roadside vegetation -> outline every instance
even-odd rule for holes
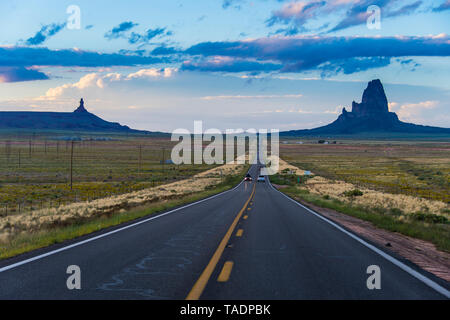
[[[280,148],[281,157],[291,164],[304,170],[309,170],[321,177],[333,180],[346,182],[354,185],[360,189],[364,187],[388,193],[408,195],[416,197],[450,203],[450,144],[448,140],[438,141],[369,141],[345,140],[337,141],[337,144],[319,145],[317,141],[303,140],[304,144],[300,145],[293,141],[289,144],[282,144]]]
[[[7,215],[28,212],[40,209],[56,207],[82,201],[90,201],[137,191],[189,178],[214,166],[204,165],[183,165],[177,166],[170,163],[171,149],[174,144],[167,138],[124,137],[110,136],[85,137],[83,141],[74,141],[72,164],[72,189],[71,185],[71,161],[72,143],[69,139],[80,139],[84,137],[74,136],[61,137],[55,136],[33,136],[5,137],[0,138],[0,215]]]
[[[277,175],[271,177],[271,182],[278,186],[282,192],[306,204],[313,204],[320,207],[330,209],[371,222],[377,227],[409,236],[432,242],[441,250],[450,252],[450,212],[448,203],[409,194],[393,193],[368,188],[366,184],[360,184],[356,185],[345,181],[327,178],[319,175],[315,172],[311,176],[298,175],[290,169],[284,169]],[[369,171],[365,179],[371,179]],[[307,169],[313,169],[312,165]],[[336,178],[337,174],[332,175]]]
[[[0,260],[5,258],[70,239],[183,204],[221,192],[236,185],[248,167],[243,165],[175,165],[171,163],[171,149],[175,143],[164,137],[126,136],[74,136],[73,134],[66,137],[47,135],[21,135],[13,136],[3,135],[0,139]]]
[[[3,225],[0,226],[0,233],[4,238],[0,243],[0,259],[11,257],[36,249],[79,237],[97,231],[150,215],[217,194],[238,185],[249,166],[229,164],[201,173],[189,179],[155,188],[146,189],[142,191],[120,196],[119,199],[134,199],[134,203],[127,201],[122,208],[118,205],[103,207],[98,203],[94,205],[88,202],[73,204],[66,207],[56,208],[52,211],[44,210],[32,213],[31,219],[19,214],[12,224],[10,217],[2,221]],[[104,204],[115,200],[113,199],[104,199]],[[147,197],[152,194],[157,197]],[[39,223],[32,223],[38,219]],[[73,213],[69,215],[66,210]]]

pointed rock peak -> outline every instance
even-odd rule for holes
[[[87,113],[89,112],[85,109],[84,105],[84,101],[83,98],[81,98],[79,107],[73,112],[76,113]]]
[[[371,81],[369,81],[368,86],[368,88],[373,87],[377,88],[381,88],[382,89],[383,87],[380,79],[375,79]]]
[[[377,80],[373,80],[368,83],[368,86],[364,92],[362,101],[364,104],[365,100],[369,100],[372,98],[382,99],[387,101],[387,100],[383,86],[380,80],[376,79]]]
[[[389,113],[388,102],[383,86],[380,80],[376,79],[369,82],[367,87],[363,93],[362,102],[359,104],[354,101],[352,113],[353,112],[357,115],[366,116],[364,115],[372,114]]]

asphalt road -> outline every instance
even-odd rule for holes
[[[445,299],[448,294],[448,284],[432,278],[422,270],[394,258],[304,208],[274,189],[268,182],[241,183],[237,188],[204,201],[127,225],[65,244],[38,251],[29,255],[0,263],[0,299],[231,299],[413,299]],[[78,265],[81,271],[81,290],[69,290],[65,284],[69,275],[65,272],[70,265]],[[367,289],[367,268],[372,265],[379,266],[381,271],[381,290]],[[249,172],[256,178],[259,170],[254,165]]]

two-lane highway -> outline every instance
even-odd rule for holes
[[[293,201],[273,188],[269,182],[241,183],[232,190],[206,200],[120,227],[56,249],[50,248],[27,260],[22,258],[0,263],[0,299],[260,299],[444,299],[448,293],[448,284],[432,281],[418,269],[411,268],[337,226],[332,224]],[[68,290],[66,268],[75,264],[81,268],[82,290]],[[381,268],[381,290],[367,289],[367,268],[373,264]],[[253,165],[250,172],[255,180],[260,170]]]
[[[99,234],[84,240],[56,250],[48,249],[44,254],[25,260],[18,259],[11,261],[0,263],[0,299],[184,299],[217,248],[219,243],[237,215],[252,193],[252,186],[242,183],[237,188],[204,201],[146,219],[111,232]],[[68,290],[66,284],[67,278],[66,269],[72,265],[80,266],[82,290]],[[249,172],[253,175],[257,175],[257,168],[253,167]]]
[[[214,277],[218,278],[221,273],[228,271],[223,266],[233,266],[227,281],[210,281],[201,298],[207,299],[374,299],[437,299],[445,297],[412,276],[369,248],[318,217],[277,191],[268,183],[257,183],[254,201],[247,213],[247,217],[241,221],[235,236],[231,241],[232,248],[224,254]],[[367,285],[367,268],[373,265],[379,266],[381,270],[381,290],[368,290]]]

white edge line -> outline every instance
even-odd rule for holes
[[[82,245],[91,242],[111,235],[134,227],[148,222],[162,217],[186,208],[190,207],[226,194],[235,190],[242,185],[243,181],[241,181],[237,186],[231,189],[209,197],[186,205],[158,215],[150,218],[145,219],[140,221],[111,231],[70,245],[27,259],[4,267],[0,269],[0,273],[13,269],[18,267],[47,257]]]
[[[272,183],[269,181],[270,186],[285,197],[314,215],[333,226],[373,251],[392,263],[401,269],[425,284],[439,293],[443,295],[447,298],[450,298],[450,291],[420,273],[388,254],[374,246],[365,241],[356,235],[348,231],[337,224],[312,210],[273,187]]]

